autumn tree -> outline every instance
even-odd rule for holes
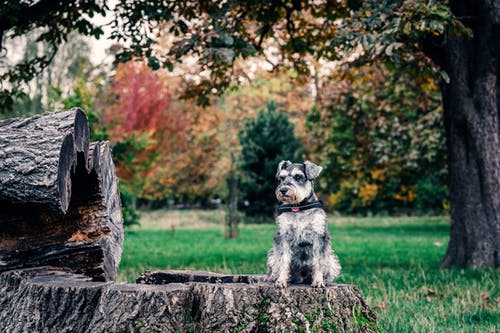
[[[442,79],[440,86],[443,100],[444,124],[447,142],[449,184],[451,208],[451,234],[447,252],[441,267],[467,266],[472,267],[500,267],[500,156],[499,73],[498,59],[500,52],[497,35],[500,27],[500,1],[460,1],[423,3],[411,1],[405,1],[385,8],[374,2],[370,5],[378,10],[377,15],[362,19],[364,29],[371,32],[363,35],[369,40],[382,47],[384,53],[392,61],[414,62],[419,59],[432,61],[433,69],[440,72]],[[374,56],[381,51],[367,50]]]
[[[329,194],[329,207],[338,211],[351,214],[384,213],[396,214],[409,212],[432,213],[443,213],[448,206],[446,180],[446,157],[440,93],[432,76],[421,73],[415,68],[404,71],[398,66],[390,66],[378,61],[366,65],[353,67],[339,64],[323,81],[319,101],[308,117],[307,123],[315,158],[324,168],[319,184],[322,194]]]
[[[116,160],[117,174],[123,184],[123,190],[146,203],[157,203],[164,205],[168,199],[189,203],[197,201],[206,201],[212,196],[218,183],[223,181],[224,175],[220,175],[220,170],[214,167],[218,159],[217,151],[219,146],[216,129],[219,120],[216,113],[198,106],[192,101],[180,100],[177,90],[182,81],[179,77],[171,76],[163,71],[154,71],[141,61],[132,61],[118,65],[115,76],[104,93],[100,105],[103,111],[99,124],[106,126]]]
[[[166,137],[160,146],[159,155],[155,163],[155,171],[148,177],[141,197],[149,201],[163,201],[170,199],[187,204],[198,203],[205,205],[217,192],[225,176],[224,170],[218,167],[220,143],[216,130],[219,122],[217,114],[210,109],[204,109],[191,101],[180,100],[177,96],[171,99],[170,112],[176,117],[182,119],[181,127],[178,127],[176,132],[167,132]],[[172,140],[174,136],[178,136],[178,140]],[[168,82],[172,83],[172,78],[168,78]]]
[[[141,193],[152,166],[159,154],[158,147],[165,139],[175,141],[175,135],[165,138],[179,130],[177,124],[180,118],[174,118],[172,114],[168,114],[169,91],[165,81],[160,79],[153,71],[141,62],[131,62],[119,65],[110,87],[104,92],[102,108],[101,123],[107,126],[110,140],[113,146],[113,150],[116,162],[117,174],[121,181],[122,189],[136,197]]]
[[[498,36],[500,25],[500,1],[451,1],[450,6],[451,13],[472,32],[472,36],[455,32],[452,25],[448,25],[438,39],[423,40],[424,51],[448,74],[449,80],[442,81],[441,88],[443,97],[444,119],[448,145],[448,166],[451,201],[451,237],[446,255],[441,265],[443,267],[465,266],[474,267],[500,267],[500,103],[499,68],[500,46]]]

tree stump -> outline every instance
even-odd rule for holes
[[[142,283],[166,285],[180,283],[185,283],[191,286],[191,292],[193,301],[188,328],[195,332],[377,332],[375,314],[370,310],[357,286],[336,284],[322,288],[312,288],[307,285],[291,285],[286,288],[276,288],[273,284],[265,282],[264,275],[229,275],[203,272],[166,270],[168,271],[147,271],[137,279],[137,283]]]
[[[55,270],[41,267],[2,273],[0,277],[0,332],[7,332],[87,332],[88,326],[93,317],[95,308],[99,303],[103,289],[109,283],[103,282],[92,282],[91,278],[74,274],[66,270],[59,269]]]
[[[26,119],[10,119],[0,122],[0,272],[25,267],[52,266],[70,268],[73,272],[81,273],[101,281],[111,281],[115,279],[122,249],[123,237],[123,226],[118,187],[109,142],[89,143],[89,132],[87,118],[81,109],[75,108],[66,111],[46,113]]]
[[[306,286],[293,285],[284,289],[276,288],[271,284],[262,282],[262,276],[234,276],[201,272],[175,271],[163,271],[147,272],[138,279],[161,282],[172,281],[185,281],[158,285],[92,282],[90,278],[53,268],[43,267],[6,272],[0,275],[0,331],[5,332],[177,332],[376,332],[375,315],[368,307],[358,289],[351,285],[333,285],[325,288],[317,289]],[[222,282],[223,280],[249,282]],[[187,281],[209,281],[205,282],[191,282]]]

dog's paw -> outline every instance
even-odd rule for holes
[[[325,286],[325,284],[323,280],[316,280],[312,282],[311,287],[316,288],[324,288]]]
[[[279,279],[274,282],[274,286],[277,288],[286,288],[287,286],[287,282],[288,281]]]

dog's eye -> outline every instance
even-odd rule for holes
[[[297,181],[303,180],[301,179],[303,178],[302,175],[298,175],[298,174],[294,176],[294,179]]]

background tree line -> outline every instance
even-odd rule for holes
[[[329,210],[345,214],[440,214],[448,211],[444,142],[440,99],[434,79],[379,62],[355,67],[339,64],[327,74],[313,80],[300,80],[295,70],[257,70],[254,79],[212,100],[211,105],[203,108],[191,100],[182,98],[184,77],[164,71],[154,71],[141,61],[131,61],[118,65],[112,72],[104,73],[91,63],[87,43],[75,34],[75,39],[61,48],[73,51],[59,56],[33,84],[28,94],[14,100],[13,111],[2,116],[26,116],[44,111],[79,106],[86,110],[91,124],[93,139],[108,139],[112,142],[115,161],[121,182],[122,200],[134,207],[160,208],[172,203],[208,205],[212,198],[225,198],[227,194],[226,179],[231,169],[230,154],[237,154],[241,190],[239,207],[249,216],[270,217],[274,210],[274,176],[277,163],[283,159],[299,160],[313,159],[325,167],[317,187]],[[29,52],[33,44],[27,40],[25,52]],[[252,66],[252,61],[240,64],[242,68]],[[84,46],[76,51],[75,43]],[[60,78],[54,79],[52,73],[58,73]]]
[[[187,56],[197,59],[191,66],[200,73],[199,79],[186,82],[183,96],[196,98],[198,105],[210,105],[213,95],[221,97],[237,82],[245,81],[246,72],[238,63],[254,56],[261,56],[275,68],[292,67],[299,78],[315,78],[314,87],[320,87],[315,64],[347,60],[352,66],[371,64],[379,61],[395,68],[400,67],[414,79],[421,76],[431,78],[429,85],[439,85],[442,99],[444,132],[447,140],[447,166],[451,213],[451,232],[450,243],[442,267],[462,266],[479,267],[500,265],[500,209],[500,132],[498,90],[499,47],[497,38],[500,19],[500,1],[426,1],[412,0],[390,1],[276,1],[188,2],[181,5],[175,1],[158,2],[119,0],[111,10],[106,2],[86,0],[78,4],[47,1],[9,1],[0,10],[0,41],[3,49],[4,42],[40,28],[36,41],[47,45],[48,49],[16,64],[9,64],[2,55],[0,101],[2,108],[13,109],[14,97],[23,95],[20,83],[26,82],[40,74],[52,61],[62,43],[72,31],[98,38],[104,31],[90,21],[93,16],[111,11],[111,38],[121,44],[115,51],[115,61],[123,63],[140,58],[152,69],[166,68],[170,71]],[[365,139],[356,137],[373,155],[369,174],[365,171],[350,177],[355,184],[351,192],[355,195],[361,194],[361,204],[379,206],[378,188],[399,188],[399,194],[393,195],[392,200],[410,203],[415,201],[416,188],[407,178],[417,171],[413,156],[406,156],[411,171],[407,177],[394,180],[391,174],[405,163],[389,169],[384,161],[396,161],[393,154],[386,154],[388,147],[411,145],[411,152],[419,144],[406,140],[413,126],[399,127],[400,116],[385,116],[386,108],[380,106],[378,120],[390,119],[392,129],[400,128],[397,145],[388,137],[372,142],[373,133],[387,130],[376,121],[371,123]],[[351,148],[347,147],[343,158],[330,156],[329,160],[357,169],[359,162]],[[366,100],[352,95],[345,104],[354,106],[352,113],[366,112]],[[336,118],[332,123],[332,129],[350,129],[348,125]],[[172,37],[166,48],[159,48],[165,33]],[[337,196],[352,185],[339,185],[333,188]],[[337,203],[343,201],[333,196],[330,201]],[[363,128],[364,119],[353,128]],[[408,121],[413,116],[404,114]],[[155,154],[146,154],[149,159]]]

